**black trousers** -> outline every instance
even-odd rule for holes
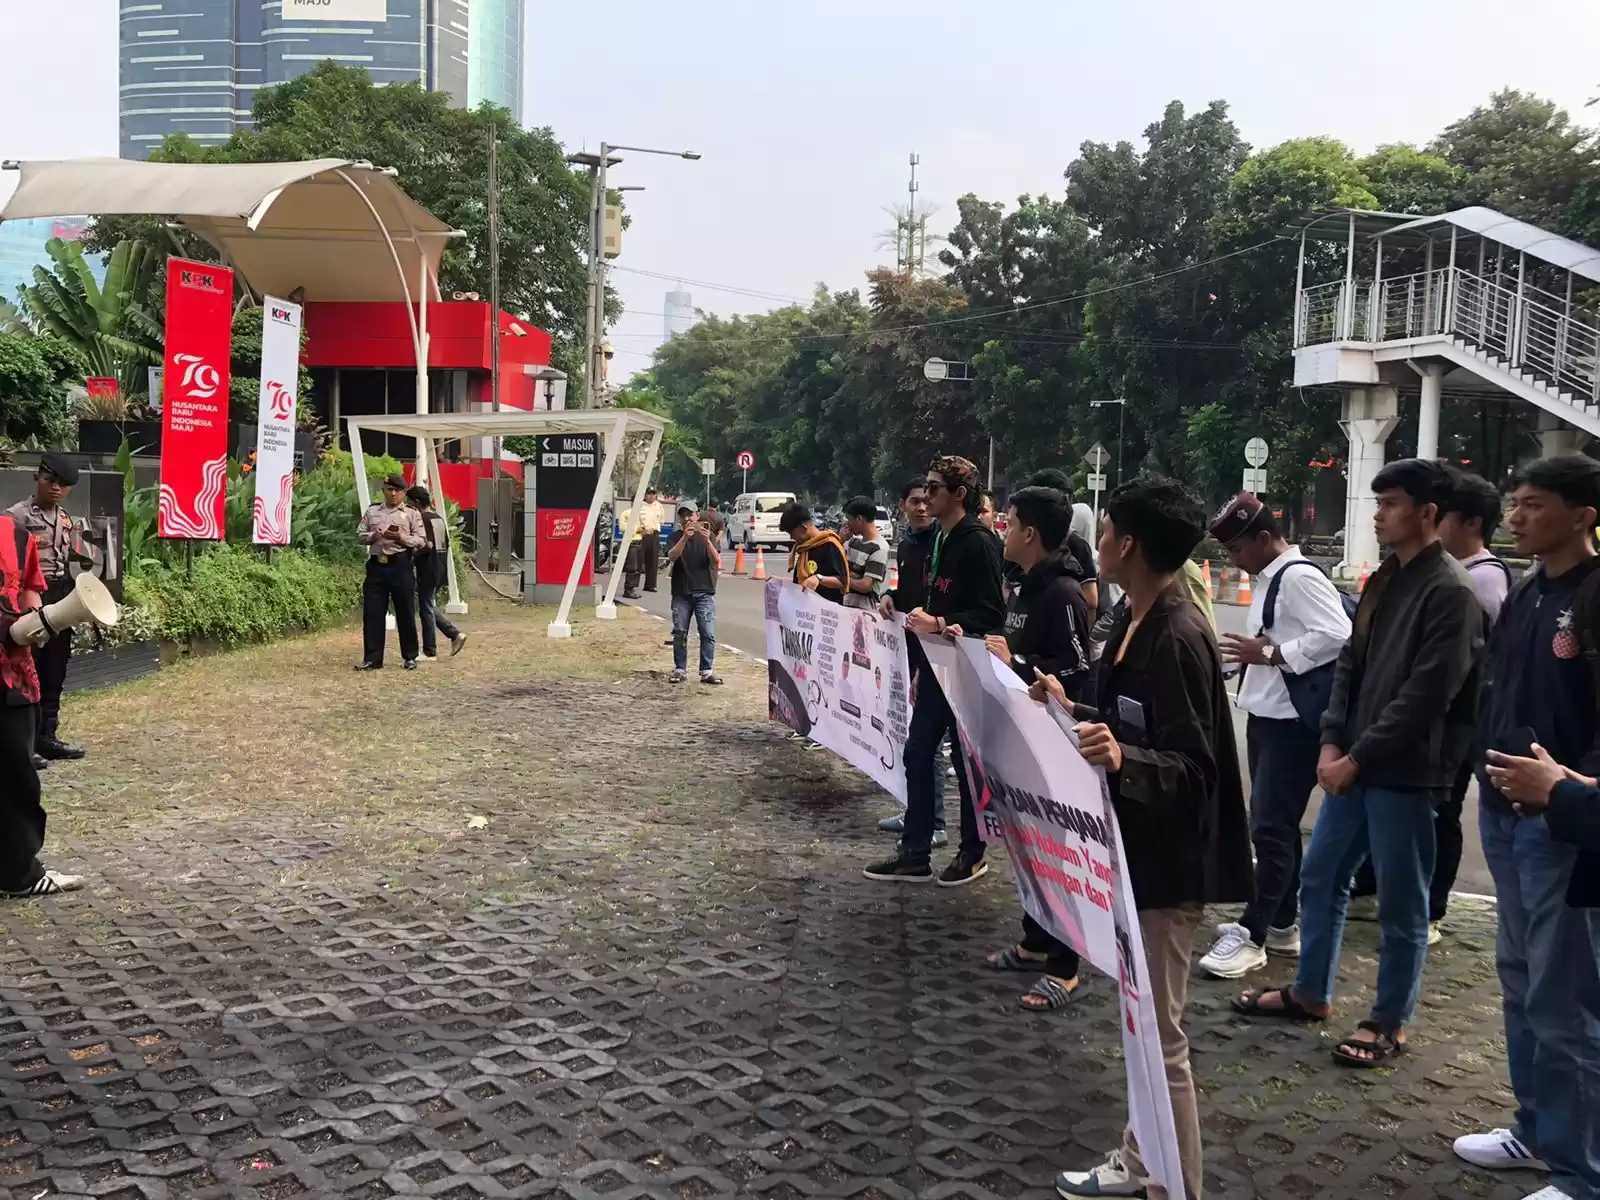
[[[37,857],[44,840],[46,817],[41,801],[40,778],[31,761],[38,718],[36,705],[8,705],[0,695],[0,891],[21,892],[37,882],[44,870]]]
[[[1246,726],[1247,760],[1251,777],[1250,815],[1252,840],[1256,855],[1256,893],[1240,920],[1258,946],[1264,943],[1269,928],[1286,929],[1296,924],[1303,844],[1301,825],[1316,779],[1320,734],[1297,719],[1271,719],[1250,715]]]
[[[417,602],[422,651],[426,655],[435,656],[437,652],[437,635],[440,631],[452,642],[459,633],[458,627],[441,613],[437,606],[438,586],[425,582],[418,578]]]
[[[639,539],[643,561],[645,590],[653,592],[657,590],[660,559],[660,532],[643,533]]]
[[[386,640],[385,617],[391,603],[395,614],[402,657],[406,662],[416,659],[419,651],[415,604],[415,583],[411,555],[391,556],[387,564],[369,556],[363,588],[363,622],[364,662],[382,666]]]
[[[1436,923],[1446,916],[1450,893],[1456,881],[1463,852],[1463,835],[1462,824],[1465,794],[1472,778],[1474,757],[1469,757],[1458,773],[1447,800],[1438,805],[1435,811],[1436,858],[1429,890],[1429,920]],[[1370,858],[1360,866],[1353,883],[1351,894],[1357,897],[1376,896],[1376,883]]]
[[[636,538],[629,546],[624,561],[624,594],[635,595],[639,590],[642,571],[642,549],[640,540]]]
[[[39,740],[52,740],[57,737],[60,713],[60,702],[73,645],[73,631],[69,629],[58,633],[42,646],[34,647],[33,654],[40,685],[41,699],[36,709],[37,732]]]
[[[1024,912],[1023,921],[1023,936],[1020,943],[1021,948],[1032,954],[1045,954],[1049,956],[1043,965],[1043,973],[1062,979],[1075,979],[1080,972],[1080,956],[1063,942],[1056,938],[1029,915]]]

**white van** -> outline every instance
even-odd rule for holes
[[[731,546],[752,550],[758,546],[770,548],[783,548],[789,545],[790,539],[779,527],[781,513],[785,506],[795,501],[796,495],[790,492],[759,492],[742,494],[737,497],[732,512],[727,515],[727,526]]]

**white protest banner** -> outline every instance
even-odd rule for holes
[[[1181,1165],[1141,932],[1131,886],[1120,865],[1124,858],[1120,832],[1102,773],[1084,762],[1068,732],[1074,722],[1056,707],[1037,704],[1018,685],[1016,675],[976,639],[920,638],[933,672],[957,718],[984,840],[1004,840],[1024,910],[1098,969],[1119,980],[1130,1121],[1147,1170],[1177,1200],[1184,1196]]]
[[[902,801],[905,797],[903,753],[909,719],[908,687],[909,676],[904,629],[872,612],[834,604],[786,580],[770,579],[765,586],[765,607],[769,688],[769,716],[834,752]]]
[[[301,306],[266,295],[263,302],[263,325],[257,435],[253,543],[282,546],[290,543],[298,377],[300,353]]]

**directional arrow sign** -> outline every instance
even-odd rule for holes
[[[1110,454],[1103,444],[1096,442],[1085,455],[1085,461],[1098,472],[1110,461]]]

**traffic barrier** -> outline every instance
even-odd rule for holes
[[[1249,574],[1241,568],[1239,574],[1237,597],[1238,605],[1249,605],[1253,598],[1251,582]]]
[[[756,551],[756,558],[753,579],[757,581],[763,581],[767,579],[767,575],[764,558],[764,548],[758,547]]]
[[[735,563],[733,574],[737,576],[742,576],[747,574],[745,558],[745,551],[742,544],[737,547]]]

